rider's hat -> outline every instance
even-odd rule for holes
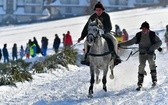
[[[104,6],[99,2],[95,5],[94,10],[96,10],[96,8],[102,8],[100,9],[105,10]]]

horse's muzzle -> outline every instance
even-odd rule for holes
[[[92,43],[94,41],[94,37],[93,34],[88,34],[87,37],[87,39],[86,39],[88,43]]]

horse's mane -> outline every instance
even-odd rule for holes
[[[95,26],[95,25],[102,29],[103,29],[103,25],[101,21],[99,20],[101,19],[96,18],[96,19],[92,21],[90,19],[89,22],[89,26]]]

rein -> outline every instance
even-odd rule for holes
[[[124,61],[126,61],[132,56],[138,52],[140,50],[135,51],[133,54],[133,51],[131,51],[126,60]]]
[[[138,52],[140,51],[138,50],[136,50],[133,54],[133,50],[132,52],[133,49],[137,49],[139,47],[121,47],[121,46],[118,48],[125,49],[132,49],[130,53],[128,56],[126,60],[123,61],[127,61],[130,57],[134,55]]]
[[[90,53],[89,51],[88,55],[93,56],[98,56],[96,57],[108,55],[109,54],[114,55],[112,50],[107,51],[109,52],[105,52],[101,54]],[[103,35],[101,35],[99,36],[104,38]]]

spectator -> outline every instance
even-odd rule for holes
[[[20,51],[20,59],[24,59],[23,58],[25,54],[25,52],[23,46],[21,44]]]
[[[55,37],[54,41],[53,46],[55,53],[57,53],[60,45],[60,41],[61,42],[59,37],[56,33],[55,36]]]
[[[4,63],[9,62],[9,56],[7,48],[7,44],[4,44],[3,51]]]
[[[26,58],[28,58],[29,60],[30,56],[30,47],[29,43],[27,43],[25,51]]]
[[[36,55],[36,50],[37,52],[36,48],[36,44],[33,42],[31,42],[30,45],[30,53],[31,57],[35,57]]]
[[[12,56],[13,60],[17,60],[17,44],[15,42],[12,49]]]
[[[46,37],[42,37],[41,44],[42,42],[42,49],[41,47],[42,53],[42,55],[45,56],[47,55],[47,51],[48,43],[48,39]]]
[[[127,41],[128,39],[128,34],[126,30],[127,29],[123,29],[122,31],[123,35],[123,41]]]
[[[65,34],[63,32],[63,45],[65,48]]]
[[[65,43],[64,42],[65,46],[66,47],[71,47],[69,46],[73,45],[72,39],[70,33],[70,31],[67,31],[67,34],[65,36],[65,41],[64,39]]]
[[[36,46],[36,54],[42,53],[41,52],[41,50],[37,40],[34,36],[33,39],[34,43]]]
[[[116,23],[115,28],[116,37],[121,37],[122,36],[122,32],[119,26],[119,24],[118,26]]]

